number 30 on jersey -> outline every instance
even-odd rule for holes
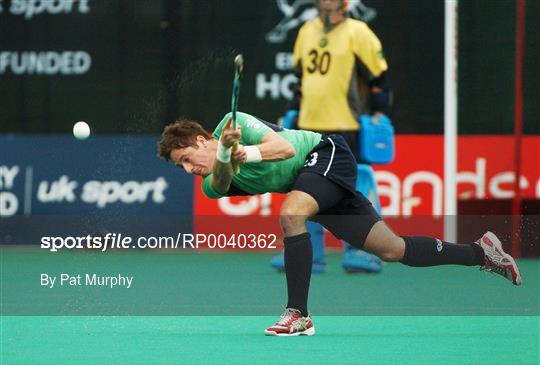
[[[309,53],[310,61],[309,66],[308,64],[307,70],[309,73],[313,73],[318,72],[322,75],[325,75],[328,71],[330,67],[331,61],[331,56],[328,51],[320,52],[316,49],[312,49]]]

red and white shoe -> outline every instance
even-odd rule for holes
[[[315,334],[315,329],[312,321],[309,316],[303,317],[300,311],[292,308],[286,308],[285,311],[278,322],[264,331],[266,336],[302,336],[300,335],[310,336]]]
[[[483,270],[499,274],[509,280],[515,285],[520,285],[522,281],[520,273],[517,265],[512,257],[504,252],[500,241],[494,233],[487,231],[478,241],[474,242],[484,249],[485,259],[485,264],[480,268]]]

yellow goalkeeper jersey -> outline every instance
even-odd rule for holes
[[[347,18],[325,35],[323,23],[319,17],[304,24],[299,31],[294,48],[294,63],[297,67],[301,67],[301,88],[300,111],[298,123],[299,128],[318,131],[353,131],[358,130],[358,115],[369,112],[367,104],[369,93],[368,83],[373,79],[381,75],[388,67],[382,49],[382,45],[377,37],[365,23],[354,19]]]

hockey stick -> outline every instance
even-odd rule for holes
[[[236,129],[236,116],[238,105],[238,101],[241,83],[243,68],[243,56],[239,53],[234,60],[235,74],[233,83],[232,94],[231,106],[232,118],[232,125],[233,129]],[[233,164],[233,170],[235,174],[239,172],[239,164]],[[233,146],[233,151],[237,149],[238,143]]]

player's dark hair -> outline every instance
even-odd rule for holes
[[[207,140],[211,139],[210,135],[199,123],[188,120],[180,119],[173,123],[166,126],[163,131],[162,138],[158,143],[158,156],[168,161],[172,160],[170,155],[173,149],[176,149],[190,147],[197,147],[196,140],[197,136],[202,136]]]

